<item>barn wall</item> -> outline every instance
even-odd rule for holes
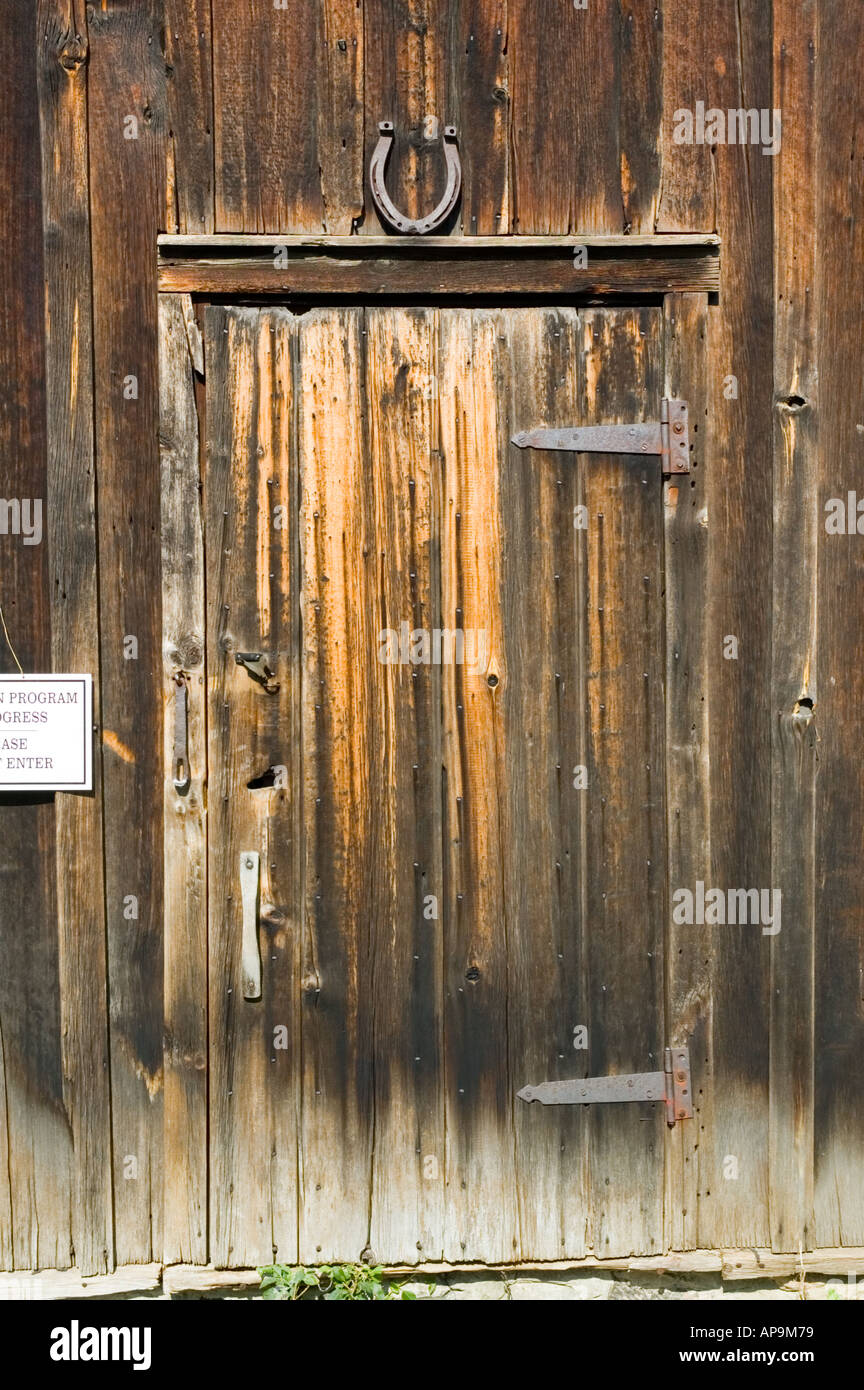
[[[710,866],[715,885],[783,888],[783,933],[772,939],[727,926],[671,966],[671,995],[697,1019],[713,1084],[702,1118],[700,1175],[735,1154],[739,1180],[697,1188],[697,1203],[677,1228],[691,1246],[864,1244],[864,1190],[852,1167],[864,1136],[864,1099],[853,1081],[863,1041],[860,874],[862,790],[857,754],[862,596],[856,537],[826,536],[821,505],[856,487],[859,451],[863,107],[855,63],[863,39],[860,6],[841,0],[742,0],[736,5],[707,0],[588,0],[587,10],[554,0],[290,0],[284,9],[262,0],[104,0],[8,0],[9,80],[4,84],[0,376],[3,494],[46,498],[46,544],[23,551],[16,537],[0,536],[0,599],[22,664],[93,669],[100,690],[101,780],[95,798],[0,805],[0,1013],[7,1147],[17,1186],[0,1163],[0,1263],[21,1266],[78,1264],[89,1271],[160,1256],[163,1166],[162,709],[155,238],[158,231],[377,232],[363,180],[380,118],[397,123],[392,190],[413,213],[435,198],[442,172],[427,117],[460,126],[465,184],[458,234],[717,231],[723,239],[721,296],[709,310],[704,492],[710,557],[704,623],[709,674]],[[672,112],[695,104],[783,108],[783,151],[673,145]],[[723,660],[723,637],[738,637],[738,661]],[[0,638],[0,670],[15,669]]]

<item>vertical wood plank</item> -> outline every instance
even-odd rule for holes
[[[862,633],[861,535],[828,533],[827,503],[853,492],[860,498],[864,415],[861,408],[860,351],[864,296],[859,268],[864,254],[860,152],[864,138],[864,111],[855,72],[864,37],[863,12],[831,1],[819,9],[817,40],[820,68],[817,114],[818,213],[816,234],[821,270],[817,286],[819,326],[831,326],[822,336],[819,368],[819,568],[818,572],[819,768],[816,805],[815,994],[814,1245],[859,1244],[864,1238],[864,1191],[859,1174],[864,1118],[860,1066],[864,1037],[861,852],[864,794],[860,772],[860,713],[864,699],[864,670],[861,663]]]
[[[164,1151],[164,1261],[207,1263],[207,1015],[206,696],[203,526],[201,512],[198,421],[192,353],[188,333],[196,333],[187,296],[161,295],[159,337],[164,739],[164,991]],[[188,785],[178,792],[174,785],[175,699],[186,703]]]
[[[714,944],[709,929],[674,922],[671,909],[676,891],[710,881],[710,672],[707,639],[708,583],[708,531],[706,462],[708,315],[706,295],[667,295],[664,304],[664,351],[665,395],[689,402],[690,476],[673,476],[664,482],[666,649],[665,653],[666,721],[667,920],[666,925],[666,1045],[689,1047],[695,1116],[676,1126],[667,1139],[666,1248],[683,1250],[706,1245],[700,1224],[709,1205],[712,1180],[718,1164],[713,1125],[712,1019]]]
[[[577,786],[577,769],[587,763],[584,710],[586,682],[583,614],[585,531],[576,525],[580,487],[577,455],[518,450],[505,442],[500,482],[502,540],[501,571],[504,660],[494,692],[503,743],[498,773],[504,785],[503,818],[507,856],[501,867],[505,888],[508,931],[507,995],[512,1086],[586,1075],[586,1055],[575,1030],[590,1023],[585,992],[584,841],[589,790]],[[590,1197],[588,1185],[588,1114],[581,1106],[547,1107],[515,1101],[519,1259],[554,1260],[586,1254]],[[506,314],[500,365],[511,428],[570,425],[582,391],[583,360],[579,317],[574,309],[513,309]]]
[[[619,102],[619,173],[624,232],[647,234],[654,233],[660,190],[661,152],[660,148],[663,116],[663,7],[659,4],[644,4],[639,0],[621,0],[619,7],[618,47],[620,55]]]
[[[297,320],[285,312],[210,308],[206,314],[207,420],[208,453],[204,489],[207,546],[209,806],[210,990],[211,1085],[210,1180],[210,1256],[218,1265],[247,1265],[297,1259],[297,1083],[299,1063],[298,979],[300,866],[299,737],[299,615],[297,567],[294,359]],[[241,966],[242,921],[240,862],[249,851],[260,856],[260,889],[256,928],[262,983],[260,1000],[245,999]],[[236,653],[262,652],[279,688],[269,690],[236,661]]]
[[[164,0],[168,114],[170,125],[166,140],[168,160],[168,200],[173,226],[164,228],[190,234],[201,234],[214,232],[214,177],[211,7],[210,0]]]
[[[98,728],[100,699],[93,408],[90,237],[86,102],[87,29],[83,6],[72,0],[40,0],[38,11],[38,55],[45,246],[45,371],[48,418],[48,540],[52,577],[52,670],[93,673],[94,721]],[[94,748],[94,795],[88,796],[57,795],[54,812],[58,844],[57,897],[64,1102],[71,1129],[73,1150],[72,1237],[76,1265],[85,1273],[106,1272],[113,1260],[112,1195],[101,776],[101,747]]]
[[[694,111],[696,102],[702,99],[707,107],[722,104],[719,79],[726,71],[726,44],[719,55],[720,61],[712,67],[712,59],[718,55],[718,42],[724,35],[726,15],[709,16],[704,8],[677,0],[668,0],[663,9],[663,89],[661,143],[662,181],[656,231],[712,231],[717,229],[717,193],[711,146],[703,143],[677,143],[674,135],[679,110]]]
[[[387,177],[388,188],[398,205],[412,217],[431,211],[444,191],[445,173],[440,134],[447,123],[457,125],[463,176],[462,205],[447,229],[470,235],[489,235],[507,231],[509,224],[509,113],[506,0],[462,0],[457,4],[443,4],[441,0],[412,0],[406,5],[389,0],[365,0],[365,52],[364,94],[366,141],[363,174],[365,178],[382,119],[395,122],[395,141]],[[375,234],[383,229],[367,193],[362,231]]]
[[[359,93],[363,59],[363,7],[355,0],[293,0],[283,5],[266,4],[247,7],[241,17],[233,0],[212,0],[216,224],[218,231],[348,233],[362,206],[362,104]]]
[[[11,1270],[14,1266],[14,1185],[8,1165],[0,1173],[0,1266],[4,1270]],[[6,1148],[7,1153],[11,1151],[13,1130],[13,1118],[10,1114],[9,1101],[9,1078],[12,1067],[7,1063],[4,1038],[0,1036],[0,1129],[0,1137]]]
[[[76,1178],[67,1116],[59,999],[54,797],[25,793],[0,797],[0,1066],[5,1108],[4,1177],[0,1191],[0,1253],[5,1268],[72,1263],[70,1200]],[[0,204],[0,236],[4,250],[0,272],[0,452],[3,462],[3,499],[31,500],[31,516],[42,507],[41,543],[24,545],[25,537],[5,522],[0,541],[0,601],[11,640],[24,670],[50,670],[51,630],[46,456],[45,321],[40,141],[37,77],[36,10],[32,0],[13,0],[6,13],[6,72],[0,93],[0,175],[4,192]],[[0,632],[0,671],[13,674],[18,668]]]
[[[272,4],[244,7],[241,14],[233,0],[212,0],[216,225],[219,232],[321,231],[323,212],[316,146],[315,57],[315,0],[300,0],[280,8]]]
[[[56,889],[51,872],[56,847],[50,798],[17,798],[4,793],[0,802],[0,884],[2,888],[2,980],[0,984],[0,1078],[3,1088],[5,1174],[0,1189],[0,1252],[4,1269],[67,1268],[75,1262],[70,1204],[77,1175],[64,1097],[58,950],[56,935]],[[29,640],[15,642],[25,669],[44,669],[31,627]],[[16,568],[4,561],[4,594]],[[16,594],[27,596],[18,571]],[[5,377],[6,364],[0,360],[0,381]]]
[[[590,1075],[662,1069],[664,1044],[665,776],[662,492],[656,461],[589,456],[584,467],[584,497],[588,512],[587,641],[589,752],[589,816],[587,830],[587,956]],[[664,1107],[600,1106],[591,1111],[592,1246],[598,1256],[645,1252],[661,1249],[663,1234],[663,1153],[666,1132]],[[627,421],[657,417],[662,391],[662,317],[658,310],[586,310],[583,320],[586,373],[582,419],[594,421]]]
[[[514,215],[512,230],[522,234],[562,234],[573,232],[618,232],[622,225],[618,120],[620,82],[618,5],[590,4],[583,10],[566,3],[546,6],[540,22],[534,0],[508,0],[508,41],[513,109],[511,130]]]
[[[697,99],[727,111],[740,106],[771,110],[771,9],[751,0],[737,6],[702,9],[678,3],[664,13],[664,117],[662,192],[658,231],[716,230],[723,239],[723,290],[709,315],[709,431],[705,463],[709,546],[708,643],[712,711],[710,737],[712,866],[706,889],[771,889],[771,710],[770,691],[772,474],[771,437],[765,426],[772,405],[772,282],[766,271],[772,257],[772,159],[757,146],[674,144],[675,110],[694,110]],[[714,928],[713,1091],[715,1106],[716,1161],[710,1184],[702,1187],[706,1209],[699,1228],[709,1248],[768,1244],[768,1097],[771,939],[750,924]],[[727,636],[737,640],[737,660],[728,654]]]
[[[497,341],[506,337],[506,315],[495,311],[454,309],[441,314],[440,375],[443,479],[441,537],[442,628],[472,632],[485,642],[484,660],[471,666],[453,664],[442,668],[445,822],[445,1032],[447,1179],[445,1258],[451,1260],[511,1261],[518,1250],[513,1122],[515,1091],[510,1073],[507,1013],[507,966],[510,936],[501,866],[511,847],[504,841],[502,752],[495,708],[495,687],[488,685],[487,674],[502,671],[504,660],[501,608],[500,458],[506,456],[506,423],[501,406]]]
[[[774,7],[774,105],[783,112],[783,142],[775,161],[774,204],[774,571],[772,663],[772,883],[782,891],[783,917],[781,933],[771,939],[771,1057],[769,1125],[770,1217],[772,1248],[784,1251],[808,1249],[812,1240],[813,1190],[815,859],[815,801],[817,762],[817,728],[813,712],[818,690],[816,663],[818,534],[819,518],[816,397],[818,380],[817,295],[817,143],[812,111],[816,108],[816,5],[809,0],[794,5],[778,0]]]
[[[447,35],[448,99],[443,119],[456,124],[459,133],[463,183],[459,223],[463,235],[505,235],[510,229],[511,212],[510,165],[510,109],[508,41],[508,0],[463,0],[447,7],[449,24]]]
[[[440,0],[364,0],[364,51],[366,56],[364,76],[365,142],[364,171],[368,168],[379,135],[378,124],[385,119],[394,122],[394,142],[387,173],[387,189],[399,209],[412,218],[423,215],[435,207],[445,188],[445,173],[440,138],[444,125],[451,123],[446,75],[447,46],[446,7]],[[362,232],[376,235],[388,229],[382,225],[371,199],[367,195]]]
[[[305,895],[302,967],[302,1080],[299,1256],[301,1260],[357,1259],[368,1246],[373,1146],[372,995],[369,984],[380,821],[387,794],[377,713],[377,558],[373,528],[374,500],[365,421],[363,310],[314,311],[303,318],[300,333],[300,519],[303,633],[303,801]]]
[[[364,17],[362,0],[327,0],[318,6],[317,72],[316,76],[318,164],[320,169],[323,210],[323,229],[330,234],[351,234],[362,217],[365,173],[363,164],[364,142],[363,86],[367,57],[364,42]]]
[[[154,0],[135,6],[109,0],[89,12],[88,140],[90,168],[94,327],[94,390],[99,491],[100,615],[104,765],[104,801],[116,1260],[121,1263],[150,1261],[161,1254],[162,1100],[162,710],[159,513],[157,300],[155,242],[163,207],[165,72],[160,46],[161,5]]]
[[[390,1261],[441,1260],[443,1253],[445,1174],[443,1086],[443,890],[441,776],[441,665],[382,660],[384,641],[402,640],[402,631],[431,633],[440,626],[440,484],[437,445],[437,314],[430,310],[372,309],[367,312],[366,408],[369,420],[369,467],[374,479],[374,520],[378,583],[374,720],[378,723],[384,785],[375,828],[380,863],[372,901],[371,986],[374,997],[373,1071],[375,1128],[370,1245]]]

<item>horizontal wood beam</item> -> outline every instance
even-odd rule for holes
[[[292,237],[232,235],[186,236],[172,234],[159,237],[159,287],[162,292],[225,295],[336,297],[347,295],[456,297],[461,296],[562,296],[606,297],[663,294],[675,291],[712,292],[719,290],[719,239],[711,235],[439,238],[395,237]]]
[[[78,1268],[32,1271],[0,1272],[0,1297],[11,1300],[101,1300],[109,1298],[136,1297],[160,1291],[162,1281],[162,1266],[158,1263],[121,1265],[105,1275],[85,1275]]]
[[[383,249],[389,252],[410,251],[424,253],[429,249],[471,251],[479,254],[556,248],[570,252],[576,245],[591,248],[653,248],[688,247],[717,250],[721,240],[716,233],[667,233],[651,235],[610,234],[530,235],[471,237],[402,236],[394,235],[361,237],[346,235],[221,233],[209,234],[181,233],[160,233],[156,241],[161,252],[188,248],[189,253],[206,254],[208,249],[240,250],[284,246],[290,250],[324,248],[380,255]]]
[[[562,1271],[578,1272],[609,1271],[633,1275],[718,1274],[724,1281],[749,1280],[788,1280],[802,1275],[842,1278],[864,1275],[864,1247],[840,1247],[795,1254],[778,1254],[767,1249],[682,1251],[644,1257],[604,1258],[588,1257],[581,1259],[507,1265],[424,1263],[413,1266],[393,1266],[385,1270],[386,1277],[405,1279],[462,1273],[507,1272],[514,1274]],[[208,1265],[179,1264],[164,1266],[149,1264],[123,1266],[104,1276],[83,1276],[78,1269],[0,1273],[0,1288],[6,1297],[51,1299],[72,1299],[135,1296],[160,1290],[164,1295],[218,1293],[256,1290],[260,1282],[256,1269],[217,1269]]]

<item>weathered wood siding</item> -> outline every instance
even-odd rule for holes
[[[62,1042],[60,981],[71,982],[62,965],[54,862],[57,828],[51,796],[0,796],[0,910],[3,930],[0,993],[3,1083],[0,1089],[6,1155],[0,1185],[0,1250],[5,1268],[69,1263],[72,1245],[70,1205],[75,1163],[66,1106],[69,1099]],[[4,328],[0,338],[0,449],[3,499],[45,499],[47,488],[45,321],[39,143],[39,109],[35,52],[36,27],[33,7],[20,3],[10,6],[8,43],[12,67],[0,95],[3,197],[0,203],[3,255],[0,273],[0,307]],[[31,670],[51,669],[50,559],[46,544],[23,546],[21,536],[0,533],[0,604],[19,663]],[[15,672],[15,660],[0,630],[0,670]],[[83,1082],[76,1068],[71,1084]]]
[[[162,695],[160,565],[159,425],[157,319],[152,243],[164,215],[165,67],[160,50],[161,0],[138,0],[89,11],[88,126],[93,284],[93,357],[98,495],[99,616],[102,687],[101,730],[104,762],[105,868],[115,1245],[117,1261],[150,1260],[162,1247],[163,944],[162,855]]]
[[[860,90],[848,101],[854,54],[861,52],[864,13],[835,2],[819,8],[815,42],[817,57],[816,166],[820,173],[817,198],[815,278],[818,390],[813,392],[811,372],[787,373],[778,383],[780,401],[796,409],[802,396],[805,421],[804,444],[813,438],[812,405],[815,399],[818,436],[817,547],[813,575],[817,588],[816,641],[806,649],[816,671],[804,675],[807,692],[814,704],[819,772],[814,791],[804,752],[805,789],[813,799],[814,848],[806,847],[814,866],[801,894],[814,923],[815,994],[811,1016],[814,1045],[814,1206],[811,1245],[837,1239],[846,1244],[864,1239],[864,1185],[860,1180],[860,1139],[864,1122],[864,1091],[857,1062],[864,1044],[864,909],[860,870],[864,808],[864,780],[860,764],[860,715],[864,685],[861,651],[864,638],[860,534],[826,536],[823,527],[825,500],[862,494],[860,461],[864,438],[861,397],[862,250],[862,108]],[[809,900],[809,882],[813,882],[813,906]]]
[[[707,699],[675,681],[667,650],[667,722],[692,712],[693,743],[682,738],[666,776],[688,812],[686,833],[666,808],[681,874],[725,886],[782,888],[784,929],[776,939],[727,927],[700,941],[667,939],[668,1021],[704,1043],[705,1097],[698,1156],[675,1147],[691,1196],[666,1214],[673,1244],[806,1246],[864,1242],[864,1191],[855,1170],[864,1135],[864,1095],[856,1077],[862,1044],[860,685],[861,538],[825,534],[823,503],[859,487],[861,190],[860,6],[839,0],[656,1],[592,0],[584,11],[561,1],[498,0],[307,0],[240,8],[226,0],[7,0],[4,17],[11,58],[2,98],[5,254],[0,265],[3,495],[45,498],[46,542],[32,549],[0,534],[0,599],[23,664],[83,666],[94,671],[104,775],[93,799],[3,802],[0,847],[0,1007],[5,1141],[14,1183],[0,1173],[0,1251],[5,1265],[79,1264],[88,1271],[159,1256],[164,1251],[197,1260],[205,1249],[203,1177],[185,1205],[165,1171],[185,1152],[202,1152],[202,1080],[194,1071],[205,1021],[194,1013],[204,971],[200,919],[185,942],[177,919],[163,927],[163,709],[167,694],[161,615],[155,244],[157,230],[375,233],[363,176],[379,119],[394,119],[398,135],[390,184],[409,212],[427,207],[443,179],[435,125],[459,123],[466,185],[454,234],[716,230],[723,238],[723,288],[705,315],[704,375],[687,390],[705,403],[697,509],[679,510],[691,483],[666,496],[667,591]],[[773,158],[752,147],[675,145],[672,113],[696,103],[783,109],[783,148]],[[572,1119],[580,1163],[591,1164],[590,1119]],[[711,777],[708,804],[686,791],[688,765]],[[685,381],[690,366],[669,347],[665,371]],[[413,411],[411,448],[426,450],[424,417]],[[347,974],[357,942],[328,944]],[[337,813],[320,812],[320,835],[339,836]],[[406,322],[394,347],[421,350]],[[738,660],[723,659],[725,635],[739,639]],[[321,362],[339,365],[322,328]],[[737,1180],[721,1177],[728,1155],[738,1159]],[[703,310],[680,307],[691,332]],[[126,377],[137,377],[137,398],[123,396]]]

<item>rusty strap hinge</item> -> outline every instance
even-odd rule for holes
[[[559,1081],[524,1087],[516,1094],[525,1102],[538,1101],[543,1105],[588,1104],[639,1101],[661,1101],[665,1102],[667,1123],[671,1128],[676,1121],[691,1118],[693,1114],[689,1054],[688,1048],[666,1048],[663,1071]]]
[[[626,455],[658,455],[661,459],[661,471],[664,476],[690,472],[688,402],[664,397],[661,403],[661,417],[660,421],[631,424],[614,424],[556,429],[539,428],[514,434],[511,442],[519,447],[553,451],[598,452]]]

